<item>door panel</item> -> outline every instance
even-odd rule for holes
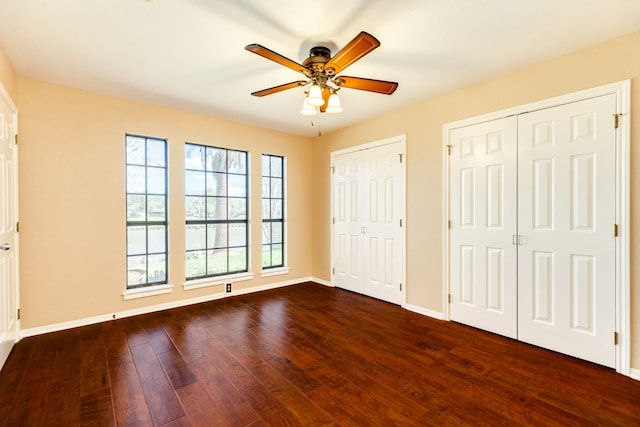
[[[615,350],[613,336],[615,329],[615,239],[613,231],[615,220],[615,135],[612,118],[616,110],[614,94],[521,115],[518,120],[519,162],[519,211],[518,225],[523,244],[519,248],[520,256],[518,280],[521,297],[519,301],[518,335],[521,340],[611,367],[615,366]]]
[[[450,212],[452,224],[450,235],[450,291],[451,295],[450,316],[452,320],[514,338],[517,331],[517,296],[516,279],[517,248],[511,242],[516,232],[516,117],[511,117],[453,130],[450,136],[451,149],[450,162]]]

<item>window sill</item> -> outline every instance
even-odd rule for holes
[[[261,277],[268,277],[286,274],[290,271],[289,267],[284,266],[286,267],[282,267],[267,269],[262,270],[261,275]]]
[[[122,293],[124,300],[128,300],[146,297],[163,294],[171,293],[173,290],[173,285],[167,284],[160,285],[154,285],[146,287],[138,288],[127,290]]]
[[[254,274],[250,272],[243,273],[231,274],[229,275],[212,277],[193,280],[188,281],[183,284],[183,290],[190,290],[226,284],[227,283],[250,280],[254,278]]]

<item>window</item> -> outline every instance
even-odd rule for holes
[[[263,154],[262,157],[262,268],[266,269],[284,266],[284,157],[275,155]]]
[[[187,280],[244,272],[248,271],[248,179],[247,170],[248,152],[187,143],[185,147],[185,213],[186,221],[185,250],[185,271]]]
[[[126,157],[127,257],[127,288],[132,289],[157,284],[167,283],[168,258],[167,249],[167,140],[138,136],[126,135]]]

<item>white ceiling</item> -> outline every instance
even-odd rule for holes
[[[0,42],[18,75],[110,95],[181,109],[304,136],[316,136],[319,130],[325,133],[438,95],[626,34],[640,30],[640,0],[173,0],[0,0]],[[329,42],[341,48],[361,31],[367,31],[380,40],[381,46],[348,68],[343,74],[399,82],[398,90],[390,96],[349,89],[340,91],[344,112],[336,115],[322,114],[311,127],[311,119],[299,114],[305,88],[297,88],[256,99],[250,92],[301,79],[302,75],[244,50],[245,44],[258,43],[300,63],[317,42]]]

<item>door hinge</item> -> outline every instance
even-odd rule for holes
[[[17,132],[14,136],[15,145],[18,145],[18,135]]]
[[[19,222],[16,222],[16,232],[19,232]]]
[[[332,173],[335,173],[335,167],[333,166],[330,167]]]
[[[403,221],[404,220],[400,219],[399,222],[400,227],[404,226],[403,225]]]
[[[400,291],[402,291],[402,283],[399,284]]]
[[[404,154],[400,153],[399,156],[400,163],[404,162],[403,161],[403,155]]]
[[[336,218],[334,217],[332,217],[332,223],[335,224],[336,222]]]
[[[616,114],[612,115],[614,116],[614,127],[616,130],[619,126],[619,118],[621,114],[616,113]]]
[[[17,320],[20,320],[21,318],[21,310],[19,307],[17,310]]]
[[[614,237],[618,237],[619,235],[619,228],[618,224],[614,224]]]
[[[616,332],[614,332],[614,345],[618,345],[618,333]]]
[[[335,268],[332,268],[332,274],[335,275]]]
[[[447,223],[448,229],[452,229],[452,224],[453,224],[452,220],[448,220],[448,225]]]
[[[447,154],[450,155],[451,155],[451,151],[452,145],[446,145],[447,149]]]
[[[448,303],[451,303],[452,299],[451,294],[448,294]]]

